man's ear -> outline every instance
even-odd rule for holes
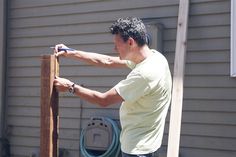
[[[135,40],[133,38],[129,37],[128,42],[128,43],[130,46],[134,46],[135,42]]]

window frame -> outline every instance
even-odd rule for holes
[[[230,60],[230,76],[232,77],[236,77],[236,43],[235,45],[236,41],[236,28],[235,30],[236,24],[236,4],[235,0],[231,0],[231,34],[230,32],[231,37],[230,46],[231,44],[230,49],[231,53]]]

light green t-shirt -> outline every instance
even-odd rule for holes
[[[171,98],[172,79],[167,60],[161,53],[157,51],[140,63],[136,65],[129,61],[127,64],[132,70],[129,74],[126,79],[119,82],[115,87],[116,90],[119,94],[124,100],[120,108],[120,120],[122,128],[120,139],[121,143],[121,148],[123,152],[130,154],[144,154],[151,153],[157,150],[161,145],[164,129],[165,120],[170,102]]]

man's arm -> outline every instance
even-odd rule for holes
[[[94,104],[98,104],[99,106],[104,107],[117,103],[121,103],[123,100],[123,98],[119,95],[115,89],[116,88],[111,88],[111,89],[104,93],[103,93],[96,91],[88,89],[78,85],[75,85],[74,90],[75,88],[75,92],[74,94],[87,101]]]
[[[94,90],[91,90],[87,88],[77,85],[70,81],[70,80],[58,77],[56,77],[54,81],[54,84],[57,90],[61,92],[67,92],[72,86],[74,84],[73,88],[74,94],[78,96],[82,99],[94,104],[97,104],[102,107],[105,107],[109,105],[117,103],[121,103],[123,100],[123,98],[119,95],[115,89],[116,88],[111,88],[111,89],[104,93],[99,92]]]
[[[127,67],[125,62],[124,60],[120,60],[119,57],[115,57],[101,54],[89,52],[80,51],[76,50],[77,51],[69,51],[69,56],[67,57],[71,58],[78,59],[88,63],[89,64],[97,66],[110,68],[123,67]]]
[[[115,57],[101,54],[90,52],[81,51],[77,50],[71,51],[72,50],[62,51],[58,51],[58,49],[63,48],[69,48],[62,44],[60,44],[55,46],[55,52],[56,56],[63,56],[69,58],[77,59],[85,62],[89,64],[97,66],[110,68],[121,67],[127,67],[126,62],[125,60],[120,60],[120,58],[119,57]]]

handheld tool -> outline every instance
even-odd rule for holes
[[[71,51],[75,51],[75,49],[69,48],[58,48],[58,52],[63,51],[68,51],[66,50]],[[51,47],[49,48],[55,49],[55,47]]]

